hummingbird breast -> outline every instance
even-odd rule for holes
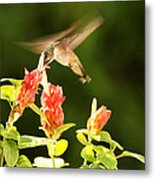
[[[71,49],[62,43],[60,43],[55,46],[53,51],[55,60],[59,63],[64,66],[69,66],[73,59],[74,59],[73,54],[74,54]]]
[[[73,51],[73,50],[68,47],[68,46],[64,44],[66,43],[61,42],[60,44],[55,45],[53,52],[54,52],[54,59],[59,63],[64,66],[66,66],[72,70],[75,74],[79,76],[80,79],[83,83],[87,81],[91,81],[90,80],[89,76],[87,76],[83,67],[80,61],[77,56]]]

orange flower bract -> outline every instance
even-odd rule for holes
[[[59,127],[59,126],[63,125],[64,117],[64,113],[62,108],[62,104],[64,101],[65,97],[63,96],[63,92],[61,87],[57,85],[58,86],[53,85],[49,83],[48,84],[45,91],[45,87],[44,89],[41,96],[41,103],[42,107],[41,109],[45,115],[47,119],[48,122],[47,122],[41,118],[41,125],[42,125],[45,132],[48,137],[51,137],[55,132],[55,128]]]
[[[33,104],[35,100],[35,96],[37,92],[39,85],[41,82],[42,78],[42,74],[40,70],[38,69],[36,69],[31,72],[28,72],[25,68],[25,76],[23,81],[21,85],[20,91],[17,97],[17,103],[19,108],[18,109],[18,113],[21,114],[22,114],[22,113],[26,107],[28,107],[32,102]]]
[[[87,127],[88,131],[92,133],[92,134],[96,134],[96,133],[100,132],[105,125],[109,119],[111,115],[111,111],[106,109],[106,107],[105,106],[101,106],[96,112],[95,111],[88,120],[87,123]]]

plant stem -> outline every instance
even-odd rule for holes
[[[56,168],[54,156],[54,154],[51,158],[53,166],[53,168]]]
[[[84,159],[83,163],[83,167],[85,165],[87,165],[87,161],[88,160]]]
[[[48,153],[52,161],[53,168],[56,168],[55,159],[54,157],[55,153],[55,143],[53,140],[51,143],[50,141],[47,145]]]
[[[92,139],[88,134],[88,141],[90,145],[92,140]]]
[[[92,140],[92,139],[88,134],[88,141],[90,145]],[[85,165],[87,165],[87,161],[88,160],[84,159],[83,163],[83,167]]]

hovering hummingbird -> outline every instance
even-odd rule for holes
[[[83,26],[83,21],[78,21],[74,23],[67,29],[58,33],[50,35],[40,38],[34,40],[30,42],[23,42],[19,43],[21,46],[35,53],[40,53],[38,54],[44,53],[44,64],[49,64],[54,60],[55,60],[62,65],[65,66],[69,67],[79,78],[82,83],[88,82],[92,79],[86,74],[84,69],[79,59],[73,50],[77,47],[97,28],[103,23],[103,17],[99,16],[93,19]]]

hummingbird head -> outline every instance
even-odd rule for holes
[[[50,62],[54,60],[54,54],[53,47],[52,47],[48,48],[48,49],[44,51],[44,64],[47,64],[52,63]]]
[[[50,64],[55,58],[54,49],[56,45],[60,43],[59,41],[55,42],[52,42],[48,48],[46,50],[45,48],[44,55],[45,55],[44,59],[44,63],[46,64]]]

